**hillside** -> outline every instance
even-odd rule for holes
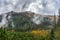
[[[37,14],[36,14],[32,12],[16,12],[12,11],[4,14],[1,15],[6,15],[5,18],[7,21],[7,23],[6,23],[9,30],[13,28],[14,29],[18,31],[21,31],[22,28],[22,31],[32,30],[35,29],[33,30],[38,29],[42,29],[40,28],[44,29],[48,28],[49,25],[53,25],[53,24],[52,20],[45,15]],[[2,16],[2,18],[3,18],[3,17]]]

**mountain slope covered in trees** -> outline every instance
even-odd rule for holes
[[[8,22],[7,22],[7,26],[9,30],[15,29],[16,31],[29,31],[29,30],[36,30],[36,29],[40,29],[43,28],[43,29],[49,28],[46,26],[53,25],[51,24],[51,19],[48,18],[43,16],[39,14],[36,14],[32,12],[14,12],[14,11],[11,11],[11,12],[6,13],[6,19]],[[36,23],[39,23],[39,24],[36,24]],[[32,20],[33,19],[33,20]],[[40,23],[39,23],[40,22]]]

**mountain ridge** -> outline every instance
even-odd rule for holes
[[[43,22],[44,18],[46,18],[46,20],[50,20],[51,19],[51,20],[54,20],[54,16],[51,18],[51,16],[49,17],[49,15],[41,15],[41,14],[37,14],[33,12],[27,11],[26,12],[14,12],[14,11],[12,11],[4,14],[2,14],[2,19],[0,19],[0,20],[12,21],[12,19],[17,18],[17,21],[19,18],[21,18],[21,17],[24,18],[24,20],[28,21],[27,20],[29,21],[29,20],[33,22],[33,24],[35,24],[35,25],[40,25],[41,21],[40,20],[42,20]],[[27,19],[25,19],[24,17],[26,17]],[[22,19],[23,20],[23,19]],[[6,23],[5,23],[6,24]]]

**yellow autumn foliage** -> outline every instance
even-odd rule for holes
[[[32,34],[35,36],[41,36],[46,37],[48,35],[48,31],[46,30],[32,30]]]

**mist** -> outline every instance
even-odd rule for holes
[[[0,14],[5,13],[11,11],[21,12],[26,11],[31,11],[36,13],[49,15],[53,15],[54,11],[57,15],[58,13],[58,11],[57,11],[60,7],[60,0],[0,0]],[[22,11],[22,9],[23,9],[23,10]]]
[[[0,0],[0,16],[1,14],[4,14],[3,19],[2,19],[2,23],[1,24],[5,24],[8,21],[6,20],[6,15],[4,13],[10,12],[10,11],[15,11],[15,12],[25,12],[25,11],[30,11],[36,13],[36,14],[42,14],[42,15],[54,15],[55,12],[55,15],[58,15],[58,10],[60,8],[60,0]],[[40,16],[36,16],[35,14],[34,17],[32,20],[33,22],[37,24],[40,24],[41,22],[40,22],[40,19],[42,20],[41,18],[43,17],[40,18]],[[40,18],[40,19],[39,18]]]

